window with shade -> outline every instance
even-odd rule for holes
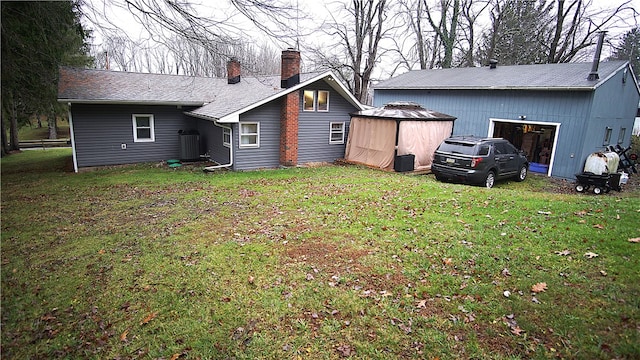
[[[329,91],[323,90],[317,90],[319,91],[311,90],[305,90],[303,93],[303,111],[308,111],[329,112]]]

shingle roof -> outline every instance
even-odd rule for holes
[[[498,89],[553,90],[580,90],[584,91],[593,90],[626,65],[627,61],[600,62],[598,71],[600,79],[596,81],[586,80],[592,68],[592,62],[506,66],[498,66],[494,70],[488,67],[480,67],[422,70],[411,71],[375,85],[373,89]]]
[[[81,103],[105,103],[160,104],[201,106],[187,114],[214,119],[219,119],[293,90],[295,88],[285,89],[280,87],[280,76],[265,76],[259,77],[243,76],[238,84],[228,84],[227,78],[215,78],[184,76],[163,74],[136,73],[62,67],[59,72],[58,100],[62,102]],[[334,79],[331,73],[308,73],[300,74],[301,84],[323,78]],[[349,94],[341,90],[345,87],[330,80],[330,85],[334,86],[343,96],[347,96],[357,108],[362,106]]]
[[[195,77],[161,74],[136,73],[101,70],[72,68],[62,67],[59,72],[58,99],[62,101],[78,102],[137,103],[185,104],[200,105],[207,102],[214,97],[218,89],[228,81],[226,79]]]

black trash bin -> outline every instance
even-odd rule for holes
[[[398,155],[395,157],[394,166],[394,170],[397,172],[401,172],[414,171],[415,155],[413,154],[408,154],[404,155]]]

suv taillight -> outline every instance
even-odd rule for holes
[[[471,163],[471,167],[474,168],[482,161],[482,158],[480,157],[473,157]]]

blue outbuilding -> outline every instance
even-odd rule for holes
[[[637,81],[628,61],[612,61],[600,63],[596,62],[505,66],[499,66],[495,62],[486,67],[440,69],[411,71],[378,84],[374,88],[374,105],[378,106],[397,101],[410,101],[457,117],[453,131],[453,135],[474,135],[506,138],[525,151],[532,165],[532,170],[560,178],[573,179],[575,174],[582,171],[586,158],[594,152],[603,151],[610,145],[629,146],[640,94]]]

